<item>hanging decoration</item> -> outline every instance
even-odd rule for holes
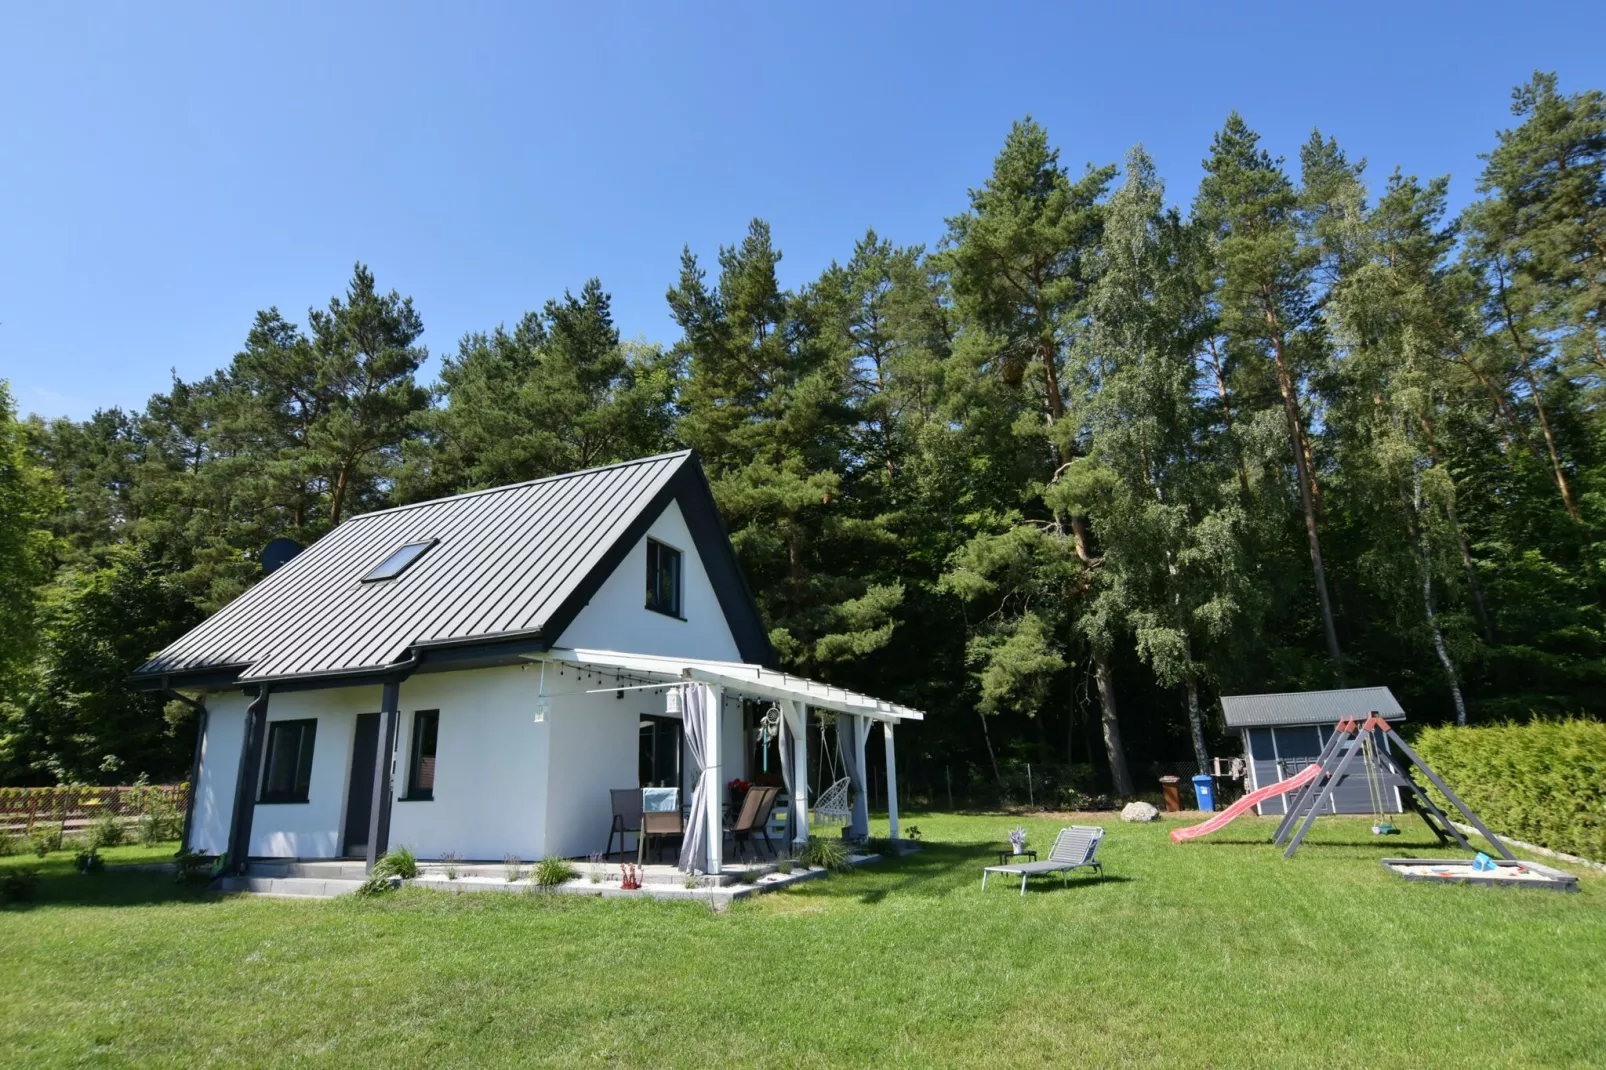
[[[541,663],[541,673],[534,708],[534,723],[544,723],[551,706],[551,698],[545,694],[544,688],[545,670],[546,663],[543,659]]]
[[[772,702],[770,708],[762,715],[759,726],[760,734],[760,747],[762,755],[763,771],[768,774],[769,749],[772,741],[778,737],[781,725],[782,712],[778,702]]]

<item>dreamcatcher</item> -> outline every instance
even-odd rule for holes
[[[779,703],[772,703],[769,709],[762,714],[759,721],[759,737],[764,772],[768,773],[769,752],[771,743],[779,737],[782,721],[782,713]]]

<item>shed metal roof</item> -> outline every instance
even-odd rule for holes
[[[1348,689],[1230,696],[1222,696],[1221,701],[1228,728],[1294,725],[1331,725],[1347,718],[1363,719],[1374,711],[1390,721],[1405,720],[1405,712],[1386,686]]]
[[[141,666],[136,678],[187,673],[210,669],[238,669],[241,682],[349,675],[394,667],[424,647],[535,636],[552,642],[594,592],[603,575],[671,499],[693,488],[708,496],[695,454],[684,451],[354,516]],[[402,545],[430,540],[437,544],[394,579],[364,583],[362,578]],[[736,584],[752,606],[738,570]],[[724,540],[716,515],[710,521]]]

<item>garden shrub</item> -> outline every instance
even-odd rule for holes
[[[195,885],[209,883],[213,877],[211,871],[213,860],[210,856],[199,852],[180,849],[175,855],[177,870],[177,882],[186,885]]]
[[[799,854],[799,860],[804,864],[811,867],[822,867],[831,872],[844,872],[851,869],[847,847],[841,839],[836,838],[811,836],[806,845]]]
[[[0,858],[20,853],[22,841],[18,837],[6,832],[0,832]]]
[[[1575,719],[1486,726],[1427,728],[1412,745],[1493,832],[1596,861],[1606,861],[1606,723]],[[1456,817],[1449,802],[1428,786],[1437,804]]]
[[[59,826],[52,825],[37,827],[30,835],[31,848],[37,857],[43,858],[50,853],[60,849],[62,845],[62,833]]]
[[[124,843],[127,830],[121,821],[112,814],[106,814],[92,822],[87,831],[87,838],[91,851],[104,847],[115,847]]]
[[[163,795],[153,793],[139,822],[139,839],[144,846],[152,846],[180,839],[183,827],[183,812]]]
[[[356,896],[367,898],[379,896],[393,890],[395,886],[390,875],[380,872],[377,863],[376,868],[359,886],[355,891]]]
[[[547,856],[536,863],[533,869],[533,876],[536,884],[543,889],[551,889],[576,877],[576,870],[567,859],[555,856]]]
[[[31,901],[34,897],[37,885],[37,876],[33,870],[25,868],[15,868],[7,871],[0,879],[0,905]]]
[[[414,853],[407,846],[397,846],[389,850],[375,865],[372,875],[380,877],[396,876],[405,879],[417,878],[418,866]]]

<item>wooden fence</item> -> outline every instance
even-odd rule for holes
[[[190,784],[170,785],[89,786],[83,785],[65,785],[52,787],[0,788],[0,831],[28,833],[38,824],[56,824],[70,831],[81,828],[109,814],[132,822],[155,807],[165,804],[183,813],[188,805]]]

